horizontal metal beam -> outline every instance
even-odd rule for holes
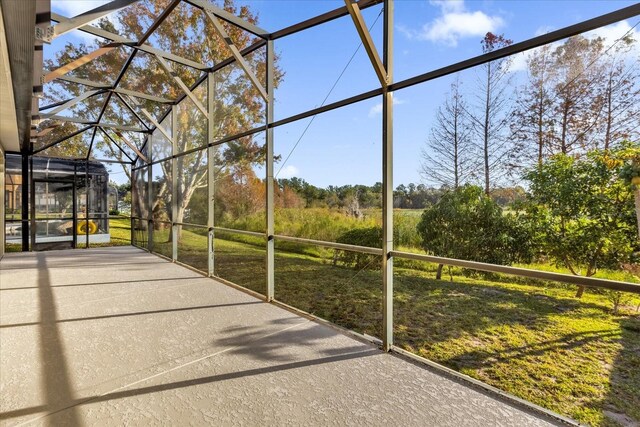
[[[111,84],[107,83],[101,83],[92,81],[85,79],[64,75],[59,76],[55,79],[65,81],[71,83],[79,84],[99,89],[107,89],[111,88]]]
[[[77,130],[70,134],[63,137],[44,146],[37,150],[35,150],[30,154],[36,154],[54,146],[82,133],[92,128],[92,126],[87,126],[83,128],[78,130]]]
[[[225,10],[214,5],[208,1],[204,0],[184,0],[188,3],[195,7],[204,11],[208,11],[226,21],[259,37],[265,39],[269,37],[269,32]]]
[[[41,117],[51,120],[55,120],[80,124],[91,125],[97,123],[96,120],[69,116],[53,115],[42,114]]]
[[[277,240],[292,242],[311,245],[326,247],[334,249],[351,251],[382,256],[384,251],[380,248],[374,248],[355,245],[323,241],[280,235],[273,235],[274,239]]]
[[[112,1],[69,19],[65,22],[61,22],[53,27],[53,33],[52,40],[62,35],[103,17],[111,13],[138,1],[140,0],[114,0]]]
[[[119,88],[115,88],[111,90],[111,91],[116,93],[138,98],[145,99],[156,102],[164,104],[173,104],[175,101],[165,98],[147,94],[131,90]]]
[[[147,44],[143,44],[138,46],[136,41],[110,32],[95,26],[89,25],[85,25],[77,29],[83,32],[115,42],[123,43],[134,49],[143,51],[152,54],[157,54],[164,57],[169,60],[197,69],[204,71],[209,70],[211,67],[197,62],[153,47]],[[56,13],[52,13],[52,20],[60,22],[64,22],[68,21],[68,18]]]
[[[247,230],[229,229],[231,228],[219,227],[215,226],[210,228],[215,231],[247,235],[261,238],[266,239],[266,234],[263,232],[256,232]]]
[[[115,129],[119,130],[135,132],[144,133],[150,133],[150,131],[146,129],[134,127],[135,126],[127,126],[114,123],[107,123],[101,122],[94,125],[98,126],[99,125],[100,127],[107,128]]]
[[[279,30],[271,34],[269,38],[274,40],[302,31],[334,20],[349,15],[348,9],[344,6],[328,12]],[[382,3],[384,0],[361,0],[356,2],[361,10]]]
[[[338,101],[319,107],[282,119],[276,121],[268,125],[270,128],[280,126],[299,120],[342,107],[366,100],[383,94],[382,88],[378,88],[373,90]]]
[[[98,125],[102,127],[128,131],[144,133],[150,133],[150,130],[136,127],[132,126],[123,125],[115,123],[107,123],[99,122],[94,119],[86,119],[75,117],[71,117],[55,115],[45,117],[50,120],[54,120],[94,126],[98,126]]]
[[[261,83],[251,69],[249,65],[231,39],[218,19],[209,11],[205,10],[205,13],[213,25],[215,30],[218,34],[226,43],[232,53],[233,56],[241,67],[245,72],[251,82],[265,100],[268,98],[267,93]]]
[[[594,287],[636,293],[640,294],[640,284],[636,284],[618,281],[558,273],[507,266],[435,256],[397,251],[391,251],[390,256],[453,266],[488,272],[500,273],[522,277],[553,281],[583,286]]]
[[[133,162],[127,161],[121,161],[109,159],[103,159],[95,158],[94,156],[93,161],[95,161],[105,163],[119,164],[124,165],[131,165],[132,163]]]

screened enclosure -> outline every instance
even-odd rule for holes
[[[204,0],[120,1],[116,12],[106,6],[97,13],[74,21],[52,12],[52,20],[100,41],[61,53],[45,63],[43,104],[30,151],[7,156],[5,193],[7,244],[21,244],[24,250],[109,243],[108,170],[125,174],[130,185],[130,243],[274,302],[333,323],[385,348],[431,364],[443,365],[488,388],[494,387],[552,411],[592,424],[602,424],[604,402],[632,418],[640,420],[637,363],[640,282],[636,179],[640,162],[639,127],[638,41],[631,41],[640,11],[638,4],[615,10],[615,3],[606,3],[607,12],[526,40],[485,39],[480,53],[452,49],[454,63],[443,63],[437,52],[417,58],[411,53],[418,36],[402,38],[407,30],[394,24],[394,17],[425,14],[419,2],[367,1],[323,2],[317,15],[274,32],[262,29],[249,7],[218,6]],[[591,32],[623,24],[630,29],[611,39],[591,37]],[[602,386],[623,394],[623,398],[608,397]],[[571,396],[555,399],[566,388],[577,387]],[[555,360],[563,369],[544,368]],[[90,23],[98,15],[114,19]],[[586,203],[576,196],[594,193]],[[323,50],[337,60],[328,64]],[[486,108],[472,114],[477,103]]]

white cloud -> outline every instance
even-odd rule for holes
[[[537,29],[534,34],[537,36],[543,35],[555,30],[555,28],[550,26],[542,26]]]
[[[603,39],[603,43],[606,49],[614,44],[619,39],[629,33],[636,42],[634,45],[634,51],[640,54],[640,32],[637,27],[633,28],[627,20],[624,20],[608,26],[602,27],[592,31],[585,33],[585,36],[591,38],[601,37]]]
[[[299,172],[298,168],[292,165],[286,165],[278,172],[277,177],[283,179],[287,179],[292,178],[298,175],[300,173]]]
[[[381,102],[380,102],[371,107],[369,111],[368,115],[370,118],[382,113],[383,107]],[[397,97],[393,97],[393,105],[399,105],[404,103],[405,101]]]
[[[441,15],[432,21],[423,25],[420,30],[409,29],[402,26],[398,26],[398,30],[410,39],[425,40],[435,42],[443,43],[450,46],[456,46],[460,38],[471,37],[479,37],[483,36],[488,32],[494,32],[505,24],[503,20],[500,16],[491,16],[481,11],[471,11],[466,8],[463,0],[455,0],[447,1],[433,0],[429,3],[441,9]]]

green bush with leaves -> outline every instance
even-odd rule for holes
[[[557,155],[526,173],[525,177],[530,183],[528,199],[521,207],[529,223],[533,225],[541,251],[557,264],[566,267],[575,275],[593,276],[602,267],[617,269],[623,263],[630,261],[636,242],[634,199],[632,187],[620,176],[626,163],[620,156],[627,156],[629,147],[624,147],[617,150],[593,151],[578,159],[567,155]],[[581,296],[584,288],[580,287],[577,296]]]
[[[353,245],[378,248],[382,247],[382,227],[370,227],[368,228],[358,228],[347,231],[338,237],[337,243],[340,243]],[[340,264],[354,268],[358,270],[365,269],[378,269],[382,266],[380,256],[351,251],[341,250],[335,250],[334,255],[334,264]]]
[[[523,244],[530,240],[527,230],[522,226],[518,225],[512,215],[503,213],[503,209],[477,186],[466,185],[446,193],[439,202],[425,209],[418,225],[418,232],[422,239],[422,247],[428,253],[439,256],[497,264],[508,265],[526,256],[518,247],[529,247]]]

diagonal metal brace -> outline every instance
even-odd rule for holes
[[[267,100],[268,96],[266,90],[265,90],[255,74],[253,73],[248,64],[225,30],[218,18],[209,11],[205,9],[205,13],[213,25],[218,35],[224,40],[231,51],[234,57],[243,69],[249,78],[251,82],[259,92],[263,99]]]
[[[41,113],[39,117],[46,118],[55,115],[60,112],[66,109],[70,108],[76,104],[86,99],[95,95],[104,92],[100,90],[91,90],[85,92],[78,96],[55,108],[51,110],[46,113]]]
[[[130,148],[142,159],[147,163],[149,163],[148,158],[131,142],[119,131],[115,129],[114,133]]]
[[[206,116],[208,115],[206,108],[200,102],[178,75],[174,72],[169,64],[165,59],[160,56],[156,54],[155,56],[161,65],[164,70],[169,74],[180,87],[185,94],[189,97],[200,111]]]
[[[98,27],[90,25],[85,25],[78,28],[78,30],[99,37],[115,42],[123,43],[133,49],[140,50],[152,54],[158,54],[174,62],[204,71],[209,69],[211,67],[155,48],[147,44],[137,45],[137,41],[115,34]],[[59,14],[53,12],[51,13],[52,19],[61,23],[65,23],[69,21],[69,19]]]
[[[139,109],[139,110],[166,138],[173,143],[174,141],[173,137],[164,128],[146,109],[141,106],[140,102],[131,96],[127,96],[127,97],[132,105]]]
[[[355,25],[362,42],[380,82],[383,88],[386,88],[389,84],[388,74],[379,55],[371,37],[370,33],[367,28],[360,9],[357,3],[353,3],[352,0],[344,0],[347,9]]]
[[[121,43],[109,43],[92,52],[89,53],[57,69],[50,72],[43,77],[43,83],[47,83],[93,60],[94,59],[110,52],[121,45]]]
[[[54,26],[50,27],[51,40],[50,41],[66,33],[74,30],[91,22],[99,19],[113,12],[123,8],[140,0],[114,0],[109,3],[100,6],[71,18]]]

